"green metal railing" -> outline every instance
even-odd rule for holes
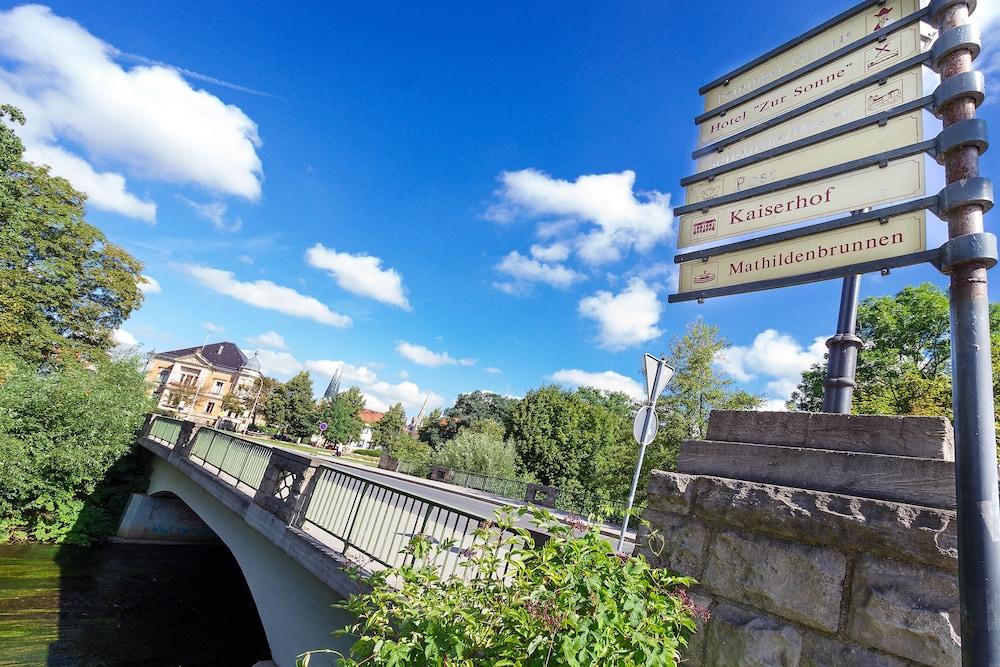
[[[157,415],[151,425],[149,433],[149,437],[162,443],[172,446],[176,445],[180,434],[182,422],[179,420],[159,415]]]
[[[487,518],[451,508],[352,474],[343,470],[323,466],[316,474],[314,489],[305,511],[305,520],[337,539],[340,551],[346,555],[359,554],[369,559],[368,567],[375,563],[387,568],[403,565],[410,557],[401,552],[414,536],[423,535],[438,543],[453,539],[454,545],[438,556],[433,565],[441,568],[442,576],[457,574],[470,575],[463,564],[465,557],[462,552],[472,546],[475,532]]]
[[[191,452],[191,456],[199,459],[206,465],[214,467],[218,474],[223,473],[235,479],[237,488],[242,483],[255,490],[259,488],[270,458],[270,448],[261,444],[240,438],[232,434],[206,427],[198,430]]]

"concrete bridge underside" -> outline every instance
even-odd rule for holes
[[[258,529],[272,524],[271,516],[251,503],[235,508],[198,484],[191,476],[161,457],[154,457],[148,491],[149,496],[173,495],[182,500],[225,544],[238,562],[256,604],[274,661],[280,667],[294,667],[298,655],[305,651],[326,648],[347,652],[352,642],[348,639],[333,637],[330,632],[349,624],[351,616],[331,606],[344,599],[341,595],[313,574]],[[332,655],[320,654],[313,657],[311,665],[333,664]],[[283,540],[289,529],[279,524],[273,534]]]

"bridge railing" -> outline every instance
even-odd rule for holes
[[[291,527],[300,529],[369,570],[398,566],[408,563],[402,549],[417,535],[438,543],[449,543],[451,547],[438,551],[433,564],[445,575],[471,576],[465,565],[467,550],[472,547],[476,532],[489,518],[448,507],[432,500],[402,491],[312,458],[243,438],[236,434],[152,414],[143,429],[144,436],[172,450],[171,456],[181,457],[230,485]]]

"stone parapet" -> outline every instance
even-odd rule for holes
[[[685,472],[653,471],[648,486],[647,527],[638,542],[652,563],[698,579],[694,598],[712,614],[691,644],[684,664],[723,667],[750,665],[792,667],[859,665],[882,667],[960,665],[956,512],[872,496],[879,490],[849,485],[850,494],[804,486],[832,486],[823,484],[824,458],[838,460],[846,453],[871,454],[842,441],[838,447],[826,447],[817,434],[830,432],[835,440],[861,426],[887,428],[893,435],[871,434],[858,439],[883,450],[876,455],[895,464],[905,457],[919,465],[946,464],[950,436],[937,428],[946,421],[921,418],[909,425],[904,418],[849,419],[840,416],[724,412],[711,415],[710,437],[745,437],[744,447],[759,445],[768,431],[769,467],[781,467],[785,449],[790,470],[805,448],[817,473],[777,484],[737,478],[756,469],[745,460],[700,459],[713,474],[700,473],[683,450],[712,444],[705,441],[685,442],[680,457],[688,462]],[[914,497],[925,497],[931,484],[944,484],[940,476],[922,485],[914,478]],[[906,433],[908,454],[884,453]],[[922,455],[938,450],[936,461]],[[785,423],[797,432],[782,432]],[[837,425],[837,417],[850,423]]]

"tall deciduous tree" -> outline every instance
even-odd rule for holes
[[[25,118],[17,108],[7,105],[0,106],[0,344],[12,345],[27,357],[38,361],[58,349],[101,355],[113,346],[111,335],[143,300],[138,286],[142,264],[117,245],[109,243],[104,234],[84,220],[86,195],[74,189],[67,180],[50,175],[48,167],[31,164],[23,159],[24,148],[10,124],[24,124]]]
[[[317,422],[317,412],[313,397],[313,384],[308,372],[302,371],[275,389],[265,413],[269,423],[282,432],[295,437],[304,437],[314,433]]]
[[[405,412],[400,402],[390,407],[373,427],[372,432],[372,446],[378,448],[390,448],[398,440],[403,436],[402,431],[405,424]]]
[[[320,404],[318,411],[317,432],[319,422],[327,423],[327,428],[323,435],[329,442],[341,444],[357,441],[365,424],[360,417],[360,413],[365,407],[365,398],[359,388],[351,386],[347,391],[340,391],[334,398],[324,399]]]

